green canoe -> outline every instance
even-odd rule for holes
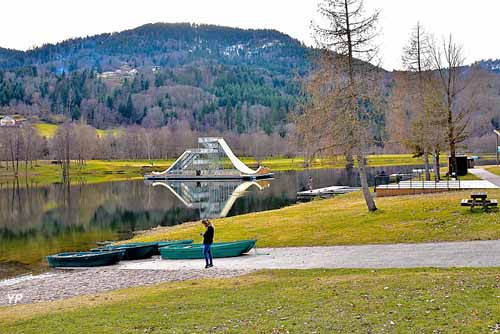
[[[123,258],[125,251],[123,250],[115,250],[117,251],[99,252],[70,252],[62,253],[51,255],[47,257],[48,262],[51,267],[86,267],[103,266],[110,265],[114,264],[118,262]]]
[[[217,243],[212,244],[212,254],[214,258],[233,257],[239,256],[250,251],[255,245],[257,240],[244,240],[240,241]],[[163,259],[203,259],[203,244],[192,244],[190,245],[173,245],[160,248],[160,254]]]
[[[151,257],[155,254],[156,245],[152,244],[136,245],[113,245],[96,248],[92,249],[91,252],[105,253],[110,251],[125,250],[123,258],[125,260],[133,260],[146,259]]]

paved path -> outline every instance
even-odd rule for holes
[[[475,168],[473,169],[469,169],[469,172],[482,179],[483,180],[488,181],[492,183],[498,187],[500,187],[500,176],[499,176],[488,171],[482,168]]]
[[[427,267],[500,267],[500,239],[491,241],[479,241],[411,244],[372,245],[350,246],[277,248],[267,248],[258,249],[258,255],[253,250],[247,255],[235,258],[214,259],[215,269],[298,269],[321,268],[404,268]],[[156,258],[150,260],[123,262],[117,266],[121,269],[175,270],[198,269],[204,266],[204,260],[164,260]]]
[[[8,297],[12,295],[23,296],[19,303],[29,303],[62,299],[80,295],[93,294],[128,287],[191,279],[232,277],[242,275],[258,269],[300,269],[323,268],[404,268],[427,267],[500,267],[500,240],[486,241],[410,244],[315,247],[277,248],[258,249],[257,255],[253,250],[247,255],[235,258],[214,259],[215,268],[203,269],[205,260],[163,260],[158,257],[149,260],[135,261],[124,261],[117,265],[107,267],[73,270],[56,270],[46,274],[0,281],[0,306],[10,305]]]

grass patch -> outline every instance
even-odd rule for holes
[[[367,157],[369,166],[372,167],[392,166],[407,165],[423,165],[422,158],[415,158],[410,154],[382,154],[380,155],[370,155]],[[260,163],[260,164],[269,168],[274,171],[303,170],[307,168],[303,157],[297,157],[295,158],[264,158]],[[334,158],[322,158],[314,159],[309,167],[314,169],[327,168],[345,168],[346,161],[342,155]],[[243,162],[253,167],[257,167],[257,161],[251,157],[242,158]]]
[[[34,125],[35,129],[37,130],[40,136],[48,138],[52,138],[55,134],[59,126],[59,125],[47,123],[37,123],[35,124]]]
[[[57,131],[60,125],[48,123],[37,123],[33,125],[35,128],[42,137],[51,138],[54,136]],[[122,130],[118,129],[110,129],[108,130],[96,129],[96,132],[99,137],[103,137],[108,135],[109,134],[115,135],[116,136],[120,134]]]
[[[173,159],[167,160],[154,160],[154,167],[151,167],[150,160],[88,160],[84,166],[77,165],[74,161],[71,165],[70,174],[73,183],[91,183],[117,181],[135,179],[141,179],[145,173],[153,170],[160,171],[165,169],[173,163]],[[62,181],[61,165],[53,164],[49,161],[39,161],[32,167],[25,168],[24,163],[21,163],[19,174],[20,178],[20,185],[27,183],[37,185],[45,185]],[[269,158],[260,163],[273,171],[304,170],[303,158],[288,159],[282,158]],[[371,166],[394,165],[407,165],[416,164],[418,159],[411,158],[411,155],[401,155],[390,155],[370,156]],[[316,159],[310,168],[345,168],[345,161],[342,159],[324,158],[326,159]],[[11,171],[0,165],[0,182],[10,181],[14,180]],[[58,126],[44,123],[39,123],[35,126],[41,126],[46,136],[51,136]],[[251,166],[256,167],[257,163],[254,159],[248,158],[242,158],[243,161]],[[117,130],[105,130],[108,131],[119,131]]]
[[[232,333],[469,333],[492,333],[500,322],[500,306],[498,302],[500,269],[453,269],[447,270],[425,269],[386,270],[283,270],[263,271],[241,277],[223,280],[217,279],[167,283],[148,287],[132,288],[90,296],[86,296],[55,302],[0,308],[0,333]]]
[[[83,166],[79,165],[75,162],[72,162],[70,168],[70,177],[72,183],[93,183],[128,180],[135,179],[142,179],[144,174],[153,170],[162,170],[168,167],[174,160],[154,160],[154,167],[151,167],[150,160],[113,160],[109,161],[99,160],[91,160],[86,162]],[[60,182],[62,182],[62,171],[61,166],[57,164],[53,164],[49,161],[39,161],[33,166],[26,169],[24,163],[21,164],[19,171],[19,185],[23,186],[27,183],[30,185],[45,185]],[[10,170],[6,170],[5,166],[0,166],[0,182],[11,183],[14,179]]]
[[[145,173],[152,170],[161,171],[169,167],[176,160],[172,159],[164,160],[154,160],[154,167],[151,167],[150,160],[88,160],[84,166],[80,166],[75,163],[71,164],[70,176],[72,177],[72,182],[89,183],[116,181],[135,179],[141,179]],[[47,161],[38,161],[34,166],[27,169],[21,161],[19,175],[22,179],[19,185],[28,184],[43,185],[61,182],[61,166]],[[378,155],[369,157],[370,167],[408,165],[417,165],[422,162],[408,154],[399,154],[397,155]],[[267,158],[260,163],[274,171],[305,170],[303,158]],[[345,168],[345,161],[341,158],[337,159],[331,158],[315,159],[310,169],[333,168]],[[5,168],[5,162],[0,167],[0,182],[13,180],[12,173]],[[248,157],[241,160],[252,167],[258,166],[256,160]],[[478,178],[470,174],[465,177],[461,177],[462,180],[472,180]],[[52,125],[43,123],[35,125],[47,125],[49,129],[53,129]],[[120,131],[118,130],[106,130],[103,134],[109,131]],[[53,131],[45,129],[46,133]]]
[[[500,167],[493,166],[489,166],[487,167],[482,167],[484,168],[488,171],[494,174],[499,175],[500,175]]]
[[[459,180],[465,181],[466,180],[481,180],[481,178],[480,178],[475,175],[471,173],[466,174],[468,175],[461,176],[460,175]],[[443,181],[447,181],[448,180],[447,171],[440,173],[441,178],[439,178]],[[425,173],[421,175],[413,178],[413,180],[418,181],[424,181],[425,179]],[[435,176],[434,178],[435,173],[431,171],[430,176],[430,180],[434,182]],[[451,181],[452,179],[450,176],[449,180]]]
[[[242,239],[257,238],[259,247],[276,247],[396,243],[469,240],[500,239],[500,220],[499,213],[495,211],[490,212],[474,211],[460,207],[460,199],[469,197],[471,192],[452,192],[412,196],[386,197],[376,199],[379,210],[373,214],[367,211],[362,195],[358,192],[329,199],[300,204],[272,211],[261,212],[215,220],[217,242]],[[202,229],[200,224],[193,223],[156,229],[132,239],[136,241],[147,241],[167,239],[187,239],[200,240],[199,233]],[[487,190],[490,198],[500,198],[500,190]]]

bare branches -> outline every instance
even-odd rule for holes
[[[431,53],[433,65],[439,75],[445,108],[447,123],[447,142],[449,147],[452,164],[452,170],[456,170],[456,145],[464,140],[469,136],[466,132],[469,120],[469,117],[473,110],[473,98],[461,106],[458,102],[459,95],[465,90],[469,83],[471,78],[464,75],[463,70],[465,59],[462,45],[455,42],[451,33],[448,38],[443,40],[441,46],[436,43],[431,44]]]
[[[374,42],[377,32],[377,24],[380,12],[376,11],[371,15],[365,16],[363,0],[324,0],[320,5],[318,11],[326,22],[325,26],[316,25],[313,27],[323,51],[316,63],[316,67],[305,83],[305,91],[309,98],[304,108],[304,112],[297,120],[298,128],[305,143],[313,154],[326,150],[336,150],[346,155],[346,160],[351,166],[353,154],[356,155],[364,197],[369,210],[374,212],[377,208],[369,191],[365,168],[365,150],[373,140],[373,135],[369,129],[373,128],[371,123],[379,106],[378,101],[380,97],[378,72],[366,61],[371,61],[377,53],[377,47]]]
[[[378,48],[374,41],[378,34],[377,26],[380,14],[379,9],[371,14],[365,17],[364,0],[325,0],[319,6],[318,10],[326,22],[326,26],[315,24],[313,27],[320,40],[319,43],[321,47],[333,50],[338,54],[350,57],[354,57],[364,61],[372,61],[377,54]]]
[[[416,25],[412,30],[408,44],[404,47],[403,52],[402,61],[407,70],[420,73],[430,70],[432,61],[431,58],[431,45],[432,41],[430,36],[418,21]]]

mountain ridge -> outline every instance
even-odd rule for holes
[[[22,51],[0,48],[0,113],[33,116],[49,122],[60,122],[62,118],[83,121],[99,129],[136,124],[148,127],[162,127],[184,123],[194,130],[202,132],[211,131],[245,133],[263,131],[268,134],[277,133],[284,137],[291,130],[289,117],[301,101],[300,78],[306,76],[311,64],[310,59],[317,51],[286,34],[270,29],[246,29],[184,23],[153,23],[119,32],[69,39],[59,43],[47,44],[32,50]],[[474,132],[478,137],[487,135],[490,129],[486,124],[500,124],[500,116],[492,106],[476,112]],[[486,95],[497,99],[496,91],[500,81],[497,70],[500,60],[484,60],[475,63],[495,77],[495,81],[487,87]],[[376,133],[385,133],[386,119],[391,117],[390,110],[378,120]],[[386,83],[385,96],[389,97],[393,72],[385,71]]]

